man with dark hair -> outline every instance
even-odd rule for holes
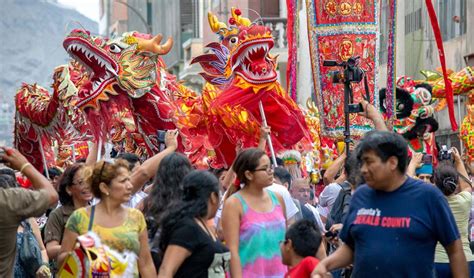
[[[50,180],[54,188],[58,191],[58,186],[57,182],[58,182],[60,175],[61,177],[62,172],[59,168],[55,167],[52,167],[47,169],[48,175],[46,175],[46,170],[43,171],[43,175],[46,177],[50,176],[49,177],[49,181]]]
[[[117,159],[123,159],[127,161],[129,165],[129,169],[131,173],[132,172],[137,168],[135,167],[139,167],[141,164],[140,158],[136,154],[132,153],[120,153],[114,158]]]
[[[281,167],[276,167],[274,170],[274,181],[275,183],[283,186],[289,190],[287,191],[291,190],[292,178],[291,174],[285,168]],[[299,211],[295,216],[295,221],[299,220],[304,219],[308,220],[314,223],[317,223],[315,218],[313,214],[309,209],[304,206],[306,204],[301,205],[300,201],[297,199],[293,198],[293,201]]]
[[[313,272],[313,277],[323,277],[330,271],[347,266],[352,263],[354,265],[352,277],[432,277],[433,273],[435,245],[439,241],[447,251],[454,277],[468,277],[468,269],[459,234],[452,214],[445,198],[435,187],[427,186],[422,182],[406,176],[407,158],[407,143],[400,135],[390,132],[372,131],[367,134],[357,147],[356,151],[361,173],[366,183],[358,188],[352,197],[349,212],[343,226],[340,237],[344,243],[332,255],[320,262]]]
[[[312,221],[305,220],[299,220],[290,226],[285,236],[285,240],[281,243],[280,248],[282,255],[282,263],[289,266],[289,270],[284,277],[309,277],[312,271],[319,261],[315,256],[321,244],[321,232]]]

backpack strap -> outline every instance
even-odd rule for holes
[[[95,206],[94,204],[91,208],[90,220],[89,223],[88,227],[88,231],[91,231],[92,229],[94,217],[95,211]]]

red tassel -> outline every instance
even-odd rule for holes
[[[431,0],[425,0],[426,5],[428,13],[435,37],[435,38],[439,53],[440,61],[442,68],[443,76],[445,83],[445,89],[447,102],[448,110],[451,126],[453,131],[456,131],[458,128],[455,117],[454,112],[454,106],[453,91],[452,87],[451,82],[448,78],[446,67],[445,57],[443,44],[440,29],[435,11]]]

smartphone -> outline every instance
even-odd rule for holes
[[[166,130],[157,130],[157,138],[159,143],[164,144],[165,142]]]
[[[423,154],[422,163],[425,164],[432,164],[433,161],[432,156],[431,154]]]

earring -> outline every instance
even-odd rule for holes
[[[109,196],[109,192],[105,192],[106,196]]]

